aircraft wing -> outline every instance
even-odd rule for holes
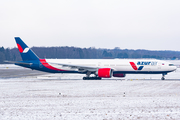
[[[83,66],[76,65],[68,64],[54,63],[50,63],[48,64],[55,65],[59,65],[63,67],[67,67],[71,69],[78,69],[79,72],[87,72],[88,71],[93,72],[97,71],[97,70],[99,67]]]

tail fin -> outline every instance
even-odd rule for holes
[[[20,37],[15,37],[16,42],[20,53],[23,61],[35,60],[39,60],[38,56],[22,41]]]

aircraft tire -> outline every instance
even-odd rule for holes
[[[83,80],[101,80],[103,78],[99,77],[83,77]]]

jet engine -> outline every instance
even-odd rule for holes
[[[110,68],[102,68],[98,69],[98,70],[96,74],[99,76],[97,77],[106,78],[111,78],[113,73],[113,70]]]

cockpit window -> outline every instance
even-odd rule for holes
[[[174,64],[169,64],[169,66],[174,66]]]

